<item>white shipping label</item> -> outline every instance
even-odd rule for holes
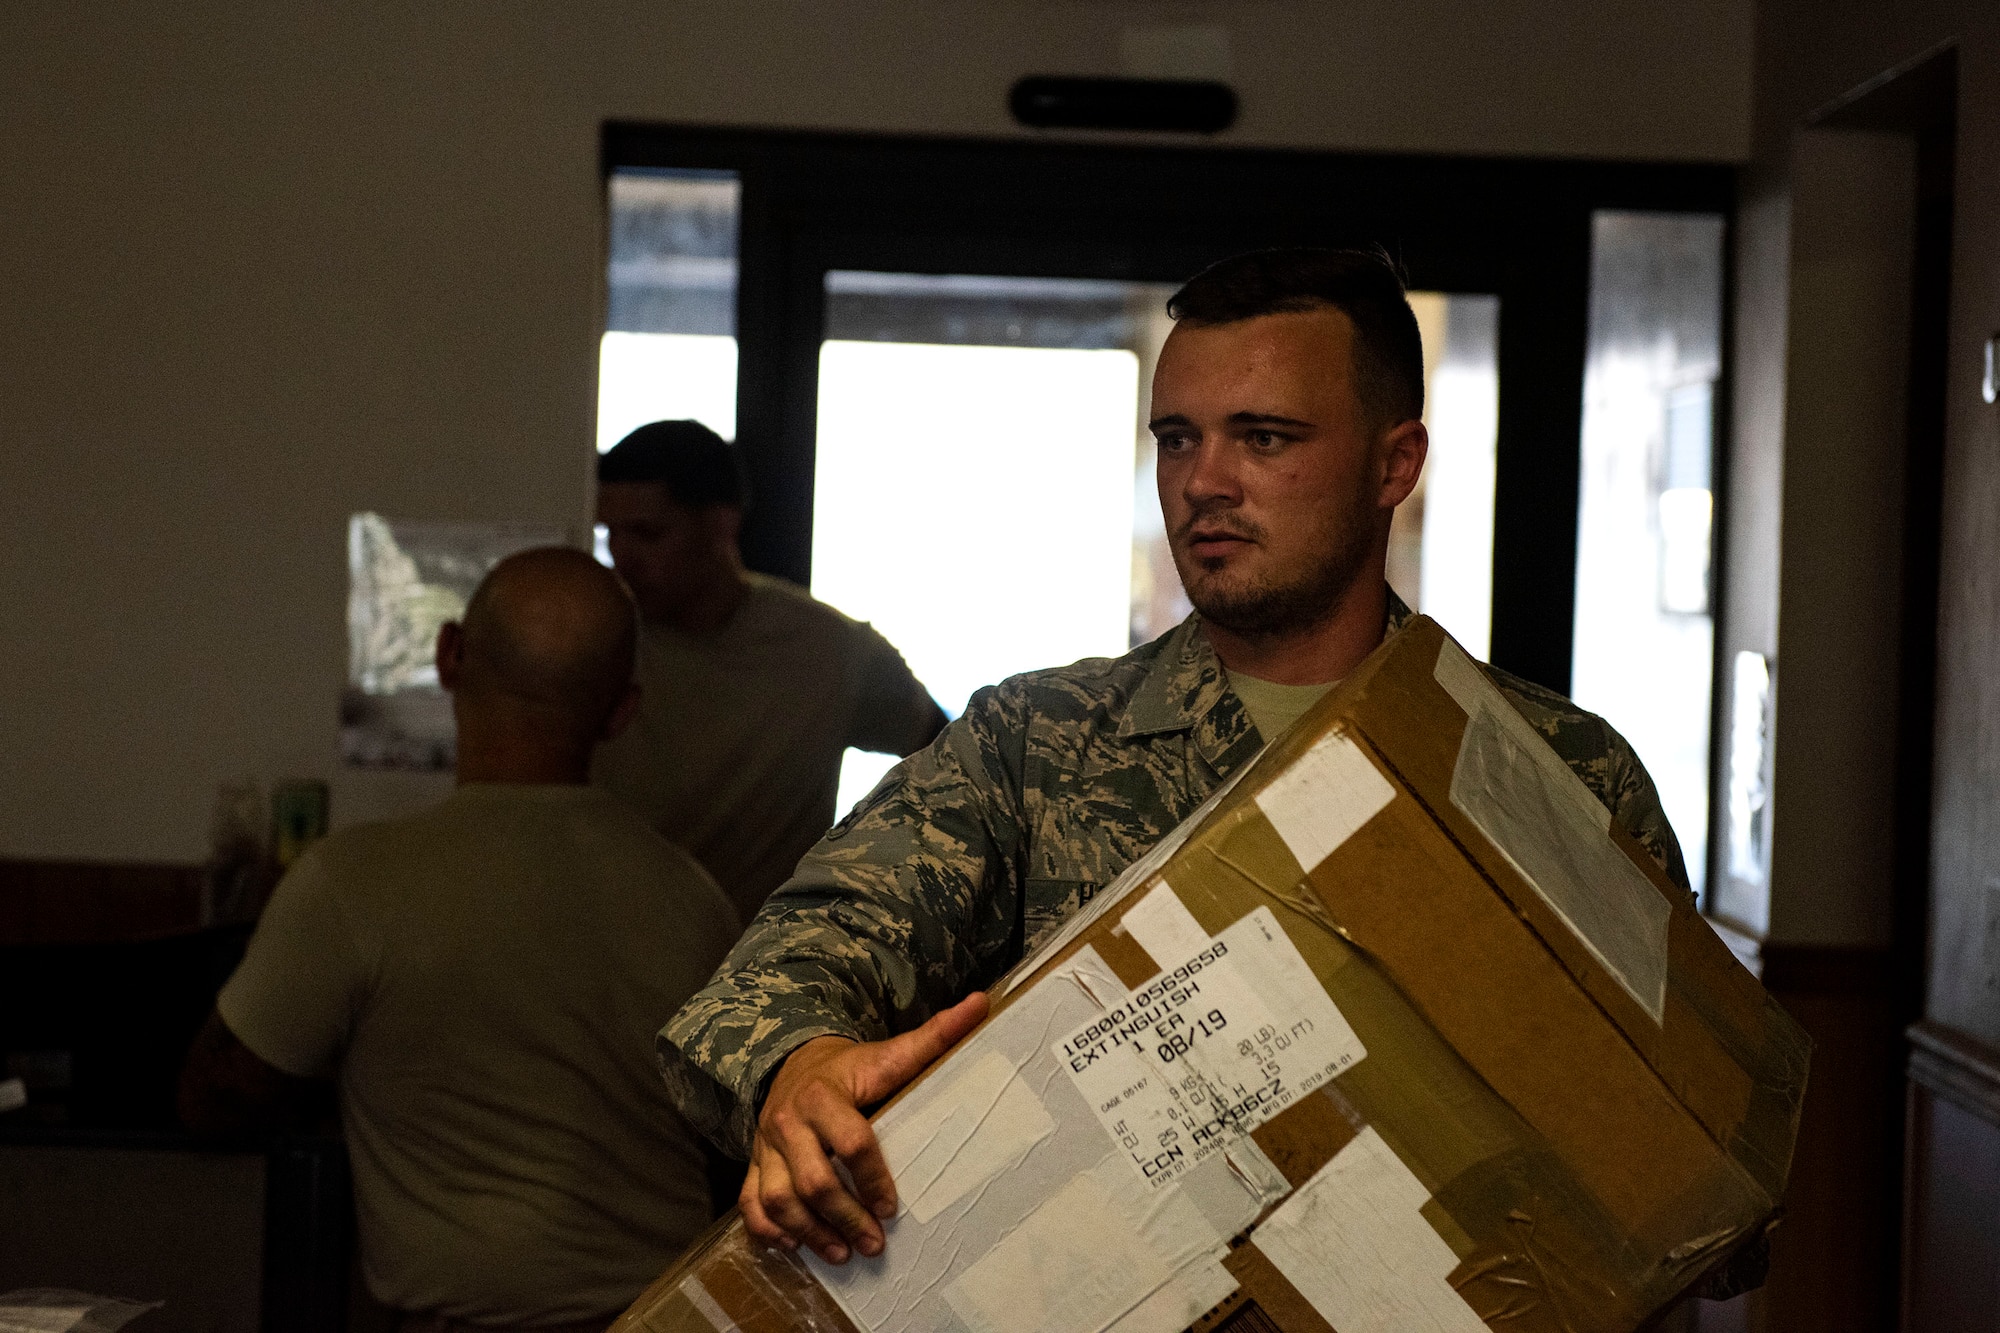
[[[1268,908],[1259,908],[1050,1048],[1132,1168],[1155,1189],[1173,1181],[1364,1057],[1365,1049]]]

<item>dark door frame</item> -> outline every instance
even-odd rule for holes
[[[1208,262],[1241,250],[1292,243],[1381,244],[1405,266],[1412,287],[1500,296],[1500,386],[1491,661],[1564,693],[1570,681],[1583,375],[1588,319],[1591,213],[1601,209],[1734,213],[1734,172],[1728,166],[1479,159],[1030,139],[968,140],[610,123],[604,127],[602,169],[693,168],[735,171],[743,182],[737,324],[739,436],[758,500],[743,533],[750,566],[806,583],[810,569],[817,359],[823,320],[822,273],[831,267],[1179,282]]]
[[[1935,1176],[1950,1176],[1958,1164],[1933,1161],[1931,1098],[1958,1101],[1993,1123],[1993,1074],[1976,1042],[1924,1018],[1930,959],[1935,755],[1952,271],[1959,76],[1957,47],[1947,42],[1873,78],[1807,118],[1810,128],[1894,134],[1910,139],[1916,154],[1903,450],[1902,561],[1897,675],[1890,944],[1886,952],[1854,950],[1843,977],[1823,963],[1836,950],[1766,946],[1766,984],[1857,997],[1879,1031],[1908,1036],[1905,1086],[1877,1088],[1876,1116],[1893,1131],[1873,1160],[1842,1159],[1842,1171],[1865,1179],[1895,1211],[1879,1231],[1891,1244],[1874,1257],[1883,1269],[1876,1314],[1886,1317],[1893,1298],[1905,1331],[1934,1324],[1941,1292],[1960,1279],[1944,1242],[1924,1232]],[[1858,1121],[1867,1112],[1846,1104],[1832,1114]]]

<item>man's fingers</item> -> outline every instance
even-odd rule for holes
[[[788,1196],[786,1204],[772,1215],[780,1221],[786,1231],[831,1264],[844,1264],[850,1256],[849,1246],[837,1235],[816,1220],[808,1208],[794,1196]]]
[[[768,1244],[778,1245],[788,1249],[796,1248],[796,1240],[770,1219],[762,1205],[760,1194],[760,1169],[754,1162],[748,1169],[738,1202],[747,1230],[756,1238]]]
[[[758,1212],[780,1238],[777,1242],[789,1249],[803,1242],[830,1263],[845,1263],[849,1253],[847,1244],[820,1221],[799,1197],[783,1157],[776,1150],[761,1145],[763,1159],[755,1202]],[[751,1210],[745,1207],[746,1225]]]
[[[818,1128],[798,1117],[786,1116],[775,1125],[795,1194],[806,1203],[818,1221],[838,1230],[843,1241],[870,1257],[881,1252],[883,1238],[879,1224],[841,1179],[826,1154]],[[846,1108],[844,1116],[859,1119],[858,1113]]]
[[[828,1117],[829,1122],[821,1132],[824,1140],[847,1169],[860,1203],[876,1217],[885,1221],[895,1216],[898,1207],[895,1183],[872,1126],[857,1111]]]
[[[862,1106],[872,1105],[894,1094],[981,1022],[987,1014],[988,1002],[984,992],[975,992],[912,1031],[861,1049],[868,1055],[857,1072],[856,1101]]]
[[[988,1011],[986,995],[975,993],[910,1033],[886,1041],[836,1050],[819,1039],[800,1048],[781,1067],[762,1114],[753,1162],[739,1200],[747,1228],[758,1238],[777,1244],[805,1243],[829,1263],[845,1263],[853,1249],[871,1257],[883,1252],[882,1224],[898,1210],[895,1185],[879,1143],[860,1110],[896,1092],[979,1024]],[[844,1179],[834,1159],[846,1168]]]

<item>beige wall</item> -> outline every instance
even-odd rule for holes
[[[843,0],[841,4],[581,0],[565,5],[8,5],[0,15],[0,709],[0,856],[196,859],[218,781],[332,773],[344,643],[343,521],[358,508],[412,518],[584,522],[601,286],[597,128],[606,117],[1005,135],[1004,90],[1024,71],[1113,72],[1124,26],[1192,21],[1228,25],[1244,117],[1231,142],[1377,149],[1730,160],[1748,151],[1751,11],[1748,0],[1603,5],[1596,0],[1359,6],[1257,0],[1204,6],[1063,0]],[[393,806],[409,792],[349,776],[336,789],[337,818]]]

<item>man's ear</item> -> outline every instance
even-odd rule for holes
[[[464,659],[464,628],[456,621],[448,621],[440,626],[435,647],[435,663],[441,687],[448,692],[454,691],[462,674]]]
[[[1381,508],[1391,510],[1408,498],[1417,486],[1428,453],[1428,431],[1420,419],[1409,419],[1390,429],[1383,438],[1381,448],[1381,491],[1379,502]]]
[[[607,742],[615,739],[627,729],[637,715],[641,697],[641,687],[634,681],[628,684],[620,699],[606,719],[599,738],[599,742]]]

